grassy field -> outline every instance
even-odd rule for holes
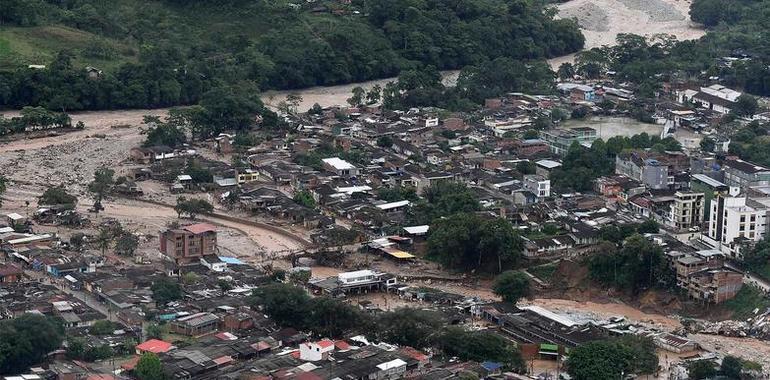
[[[136,53],[136,48],[114,40],[107,39],[76,29],[63,26],[39,26],[35,27],[6,27],[0,28],[0,71],[33,64],[45,64],[61,50],[66,49],[70,50],[78,57],[75,62],[84,66],[89,65],[101,68],[108,69],[127,61],[133,60]],[[88,51],[96,47],[101,47],[103,51],[109,52],[108,56],[95,57]]]

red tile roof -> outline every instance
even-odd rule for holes
[[[214,225],[207,223],[198,223],[196,224],[189,225],[182,227],[183,229],[194,234],[200,234],[208,232],[216,232],[216,228]]]
[[[136,349],[142,352],[163,353],[169,351],[173,344],[160,340],[156,339],[151,339],[143,343],[136,346]]]
[[[349,350],[351,347],[347,342],[340,340],[335,342],[335,346],[337,350],[344,351]]]
[[[322,348],[326,348],[330,347],[334,345],[334,342],[328,339],[325,339],[318,342],[316,343]]]

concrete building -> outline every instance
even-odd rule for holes
[[[160,233],[160,250],[164,255],[173,260],[178,264],[185,264],[198,263],[203,256],[215,255],[217,250],[217,234],[216,227],[205,222],[186,226],[176,229],[170,229]]]
[[[724,254],[718,250],[704,250],[679,257],[674,264],[678,286],[686,290],[689,297],[708,303],[719,303],[734,298],[743,285],[743,275],[739,272],[724,267]]]
[[[336,157],[328,158],[322,160],[324,169],[336,173],[336,175],[343,177],[356,177],[359,173],[358,168],[352,164],[346,161]]]
[[[709,221],[711,214],[711,201],[717,197],[729,195],[731,187],[704,174],[694,174],[691,179],[690,185],[691,191],[700,192],[704,194],[704,205],[706,205],[703,216],[703,221]]]
[[[629,152],[616,155],[616,173],[621,174],[638,181],[652,189],[665,189],[669,187],[669,167],[658,160],[653,158],[647,158],[637,152]]]
[[[552,153],[562,155],[566,155],[570,147],[574,142],[583,145],[591,145],[598,137],[597,132],[595,129],[587,127],[580,127],[582,128],[566,129],[554,129],[542,131],[540,133],[540,137],[549,147]]]
[[[670,225],[675,228],[680,230],[695,227],[699,227],[703,221],[705,201],[705,197],[704,193],[694,192],[687,192],[677,191],[674,196],[674,200],[671,206],[670,221]]]
[[[220,318],[211,313],[203,312],[194,314],[177,319],[169,324],[169,330],[174,333],[189,336],[197,337],[218,331],[220,322]]]
[[[770,169],[748,162],[735,158],[730,158],[723,161],[724,177],[724,183],[729,186],[735,186],[744,189],[757,186],[770,186]]]
[[[539,199],[550,197],[550,181],[543,176],[535,174],[536,175],[525,175],[523,179],[524,179],[523,184],[524,189],[528,190],[535,194]]]
[[[765,235],[767,227],[766,223],[768,208],[760,203],[748,201],[746,197],[719,197],[711,201],[711,214],[717,216],[712,218],[709,224],[709,232],[708,237],[716,243],[724,253],[734,257],[740,258],[739,247],[734,243],[738,239],[755,242],[761,240]]]

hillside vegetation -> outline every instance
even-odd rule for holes
[[[297,88],[354,82],[397,75],[403,70],[432,66],[438,69],[457,69],[503,57],[523,61],[538,60],[574,52],[583,47],[584,38],[572,20],[554,20],[554,14],[537,1],[517,0],[360,0],[345,4],[339,1],[292,2],[279,0],[162,1],[116,0],[107,2],[94,0],[4,0],[0,21],[0,106],[15,107],[36,105],[63,110],[154,107],[197,103],[205,92],[214,87],[234,85],[260,90]],[[103,71],[98,80],[86,80],[85,66],[94,67]],[[28,69],[27,65],[47,65],[46,69]]]

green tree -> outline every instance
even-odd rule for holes
[[[379,137],[378,137],[376,141],[377,146],[385,148],[390,148],[393,144],[393,140],[390,136],[384,135]]]
[[[209,214],[213,212],[213,206],[206,200],[194,198],[189,199],[183,196],[178,198],[174,209],[177,213],[179,218],[181,218],[185,215],[191,219],[195,219],[198,214]]]
[[[502,298],[504,302],[509,302],[515,305],[520,299],[527,297],[531,294],[530,278],[522,272],[518,271],[506,271],[496,277],[493,286],[493,292]]]
[[[315,208],[316,204],[315,200],[310,192],[306,190],[302,190],[304,191],[297,192],[294,197],[294,201],[299,204],[308,208]]]
[[[0,320],[0,374],[19,373],[28,369],[30,365],[40,363],[47,354],[61,346],[64,335],[63,327],[53,319],[46,317],[29,313],[13,319]]]
[[[710,379],[717,375],[716,365],[713,361],[704,359],[691,362],[688,364],[687,368],[689,375],[689,380],[695,380]]]
[[[525,369],[525,364],[519,351],[512,342],[501,336],[490,332],[468,331],[461,328],[452,327],[447,329],[440,338],[439,345],[447,355],[456,356],[463,360],[467,360],[480,362],[487,361],[493,361],[498,362],[504,365],[506,369],[517,372],[521,372]]]
[[[163,327],[155,323],[151,323],[153,324],[149,324],[146,328],[146,337],[149,339],[163,339],[164,331]]]
[[[139,239],[137,235],[133,233],[125,231],[118,237],[115,246],[115,252],[120,255],[129,256],[133,256],[139,245]]]
[[[182,291],[178,282],[166,277],[160,277],[151,285],[152,297],[159,305],[164,305],[169,302],[181,299],[182,297]]]
[[[305,291],[297,287],[286,284],[271,284],[255,289],[251,300],[252,304],[261,306],[265,313],[282,326],[288,326],[301,328],[304,324],[304,319],[309,312],[310,302],[310,298]]]
[[[167,377],[163,370],[162,364],[159,358],[156,354],[149,352],[142,354],[136,366],[134,372],[139,380],[165,380]]]
[[[574,66],[570,63],[569,62],[565,62],[560,65],[557,71],[557,74],[558,78],[564,81],[567,80],[572,80],[576,73],[575,70]]]
[[[347,99],[348,104],[353,107],[357,107],[363,105],[366,94],[365,90],[361,86],[357,86],[352,89],[352,96]]]
[[[758,103],[756,98],[752,96],[747,94],[743,94],[738,98],[733,107],[732,112],[738,116],[745,117],[753,117],[756,113],[758,109]]]
[[[631,337],[620,339],[613,339],[589,342],[572,350],[567,363],[568,373],[577,380],[612,380],[620,378],[622,373],[628,375],[635,374],[640,375],[654,373],[658,365],[658,360],[655,350],[655,346],[650,338]]]
[[[700,145],[700,147],[703,152],[714,152],[716,145],[715,141],[711,138],[709,137],[705,137],[701,140]]]
[[[102,255],[105,255],[107,250],[108,250],[114,239],[114,235],[112,230],[105,226],[99,227],[98,233],[96,237],[95,242],[101,251]]]
[[[107,320],[97,320],[89,329],[89,333],[93,335],[107,335],[112,334],[116,330],[115,326],[111,321]]]
[[[94,209],[97,213],[103,208],[101,204],[104,197],[112,188],[114,184],[114,170],[105,167],[101,167],[95,171],[93,180],[88,185],[88,191],[92,193],[95,197]]]
[[[378,84],[376,84],[367,92],[366,96],[367,104],[376,104],[376,103],[380,102],[382,95],[382,87]]]
[[[377,318],[375,326],[377,339],[381,341],[406,346],[411,346],[417,348],[428,348],[437,341],[439,337],[438,333],[445,324],[438,313],[431,311],[409,308],[401,308],[394,311],[380,314]]]
[[[720,367],[720,371],[722,375],[730,379],[740,380],[742,378],[743,364],[741,359],[734,356],[727,355],[723,359]]]
[[[38,200],[38,204],[42,206],[45,205],[62,205],[68,208],[74,208],[78,200],[76,197],[67,193],[63,186],[59,185],[54,187],[48,187],[40,197]]]

